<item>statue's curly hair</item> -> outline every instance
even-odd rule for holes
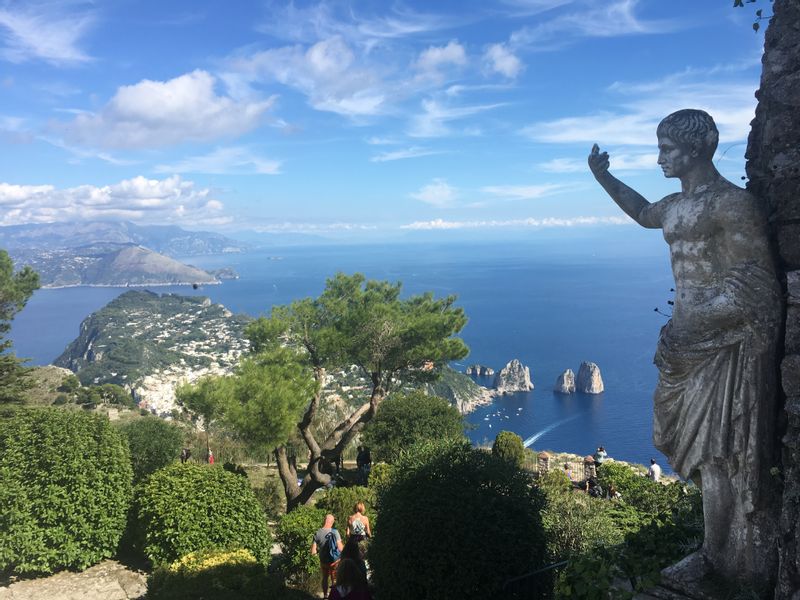
[[[657,135],[661,137],[668,137],[681,146],[697,152],[699,157],[711,160],[718,145],[719,134],[713,118],[707,112],[697,109],[682,109],[671,114],[664,118],[657,127]]]

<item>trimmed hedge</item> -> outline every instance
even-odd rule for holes
[[[126,442],[104,417],[77,412],[47,408],[19,410],[0,424],[0,570],[21,573],[50,573],[61,568],[83,569],[113,555],[124,529],[132,494],[132,471]]]
[[[319,571],[319,558],[310,554],[310,549],[315,531],[322,527],[326,512],[319,508],[303,505],[284,515],[277,526],[276,538],[282,549],[281,557],[283,566],[286,572],[303,582]]]
[[[248,549],[259,562],[267,564],[270,557],[271,535],[266,525],[265,516],[246,478],[232,474],[217,466],[175,463],[156,472],[137,488],[135,503],[139,543],[146,557],[157,566],[172,562],[192,552],[214,549],[220,550],[234,547]]]
[[[317,507],[335,516],[335,526],[340,532],[344,540],[348,517],[354,512],[354,507],[357,502],[365,503],[366,516],[370,518],[370,523],[374,528],[374,494],[372,490],[366,487],[354,486],[349,488],[335,487],[327,490],[322,498],[315,503]]]
[[[179,456],[183,443],[184,435],[180,427],[154,416],[144,418],[131,421],[118,426],[119,430],[126,436],[129,445],[134,475],[134,482],[139,482],[149,475],[175,461]]]
[[[264,588],[267,581],[265,569],[248,550],[241,549],[229,551],[208,550],[189,554],[167,566],[158,567],[148,579],[147,600],[195,600],[199,598],[206,600],[228,600],[232,598],[243,600],[259,600],[265,597]]]
[[[498,457],[471,447],[467,441],[443,440],[416,446],[397,460],[390,484],[379,489],[377,506],[380,516],[380,526],[375,529],[369,553],[376,588],[380,590],[382,600],[403,600],[409,598],[435,598],[440,600],[503,597],[503,584],[511,578],[531,572],[546,564],[546,541],[540,515],[544,502],[543,494],[532,485],[529,477]]]

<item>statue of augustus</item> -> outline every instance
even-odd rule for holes
[[[682,190],[651,203],[609,173],[609,156],[594,145],[588,160],[592,174],[623,211],[644,228],[660,228],[669,247],[675,286],[674,310],[670,320],[661,331],[655,358],[660,375],[654,398],[654,443],[668,458],[674,470],[702,488],[705,533],[703,549],[664,571],[664,577],[679,582],[705,579],[710,571],[731,580],[760,585],[772,579],[775,565],[775,526],[768,507],[776,496],[769,468],[774,464],[776,403],[775,355],[781,298],[768,236],[767,219],[762,205],[750,194],[722,177],[711,161],[718,142],[718,132],[712,117],[702,110],[684,109],[667,116],[657,127],[658,163],[667,178],[679,178]]]

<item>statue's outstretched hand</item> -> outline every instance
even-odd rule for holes
[[[599,177],[607,172],[609,168],[609,156],[607,152],[600,152],[599,146],[595,143],[588,158],[588,162],[590,169],[595,177]]]

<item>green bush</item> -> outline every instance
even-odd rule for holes
[[[228,600],[232,598],[243,600],[259,600],[265,597],[265,587],[268,581],[264,566],[247,550],[240,549],[229,551],[210,550],[192,553],[169,565],[157,568],[148,580],[147,600],[195,600],[199,598],[206,600]]]
[[[615,462],[605,462],[599,472],[598,479],[604,490],[608,490],[612,484],[621,495],[624,501],[634,507],[642,514],[653,517],[671,509],[678,501],[683,494],[684,484],[677,482],[666,484],[655,482],[636,471],[626,464]]]
[[[113,554],[123,532],[132,493],[131,486],[132,472],[127,445],[121,435],[111,427],[107,419],[99,416],[55,409],[28,409],[18,411],[0,424],[0,571],[49,573],[61,568],[83,569]]]
[[[374,493],[378,493],[379,489],[387,485],[391,479],[393,470],[393,466],[386,463],[378,463],[372,465],[369,475],[368,482],[368,486]]]
[[[441,440],[416,446],[397,461],[392,479],[385,488],[380,488],[377,505],[380,516],[380,527],[376,527],[369,551],[374,580],[383,600],[414,598],[458,599],[502,597],[503,584],[509,579],[535,570],[546,563],[546,543],[540,515],[544,502],[543,494],[531,484],[530,478],[501,459],[458,440]]]
[[[278,520],[280,516],[284,514],[286,506],[285,499],[285,495],[280,481],[274,478],[267,478],[261,487],[253,487],[253,491],[266,516],[271,520]]]
[[[505,431],[501,431],[497,435],[492,447],[492,454],[508,462],[517,468],[521,468],[525,457],[525,449],[521,437],[513,432]]]
[[[259,562],[266,564],[270,558],[271,536],[267,528],[264,514],[246,478],[232,474],[217,466],[174,463],[156,472],[137,488],[135,504],[139,544],[146,557],[157,566],[171,562],[189,553],[202,550],[238,547],[249,550]]]
[[[326,512],[319,508],[303,505],[282,516],[277,528],[276,537],[282,551],[281,559],[285,571],[301,582],[307,580],[319,571],[319,558],[310,554],[314,534],[323,524]]]
[[[463,438],[464,424],[463,418],[459,411],[446,400],[417,391],[406,394],[393,395],[383,401],[377,415],[365,426],[362,436],[363,443],[370,448],[373,461],[394,462],[403,451],[407,450],[416,443],[447,438]]]
[[[120,424],[119,429],[128,440],[134,475],[134,482],[137,483],[152,473],[176,460],[180,453],[184,436],[182,430],[177,426],[154,416],[137,419]]]
[[[347,519],[354,512],[353,508],[358,501],[365,504],[366,515],[372,519],[374,511],[374,494],[368,487],[354,486],[349,488],[341,487],[335,487],[326,491],[322,498],[317,501],[316,506],[326,512],[335,515],[335,526],[344,537],[347,526]]]

